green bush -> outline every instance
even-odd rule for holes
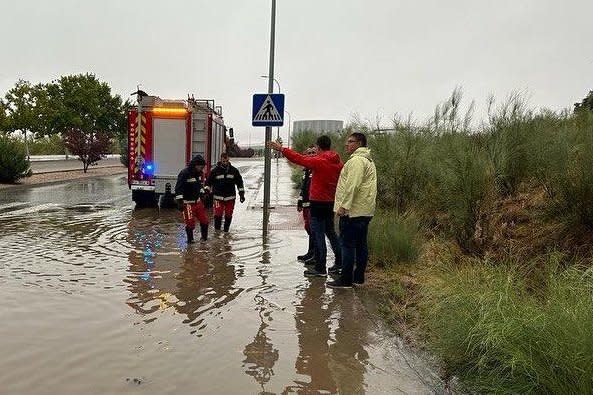
[[[593,229],[593,112],[582,112],[573,118],[566,120],[564,127],[561,131],[563,135],[561,140],[555,146],[555,150],[559,152],[556,156],[556,165],[551,168],[552,174],[548,177],[551,181],[552,187],[558,193],[554,196],[556,205],[561,214],[566,214],[570,220]]]
[[[390,266],[400,262],[413,262],[419,255],[421,242],[420,231],[420,223],[413,214],[399,215],[392,211],[386,211],[378,210],[369,225],[369,252],[377,262],[384,266]]]
[[[422,286],[422,307],[433,348],[443,359],[450,374],[458,376],[472,391],[483,393],[593,394],[593,337],[590,332],[593,325],[593,269],[581,270],[574,267],[560,272],[552,258],[549,263],[548,275],[538,287],[540,293],[534,294],[525,279],[526,273],[520,270],[521,264],[514,262],[504,265],[493,265],[486,262],[469,266],[446,265],[438,278]]]
[[[438,193],[434,198],[439,201],[441,210],[447,215],[449,228],[460,246],[467,252],[479,252],[482,247],[481,243],[488,234],[488,217],[492,202],[493,185],[491,165],[484,150],[469,135],[457,133],[452,133],[441,136],[435,155],[437,159],[433,167],[434,179]]]
[[[378,184],[378,199],[380,206],[394,208],[396,212],[402,213],[422,199],[427,185],[428,167],[426,153],[427,146],[430,142],[427,136],[415,132],[409,128],[396,130],[393,134],[383,134],[370,136],[369,144],[377,170]]]
[[[292,142],[290,147],[297,152],[302,153],[311,145],[314,145],[317,138],[320,134],[310,131],[301,131],[293,134],[291,138]]]
[[[67,151],[61,137],[58,135],[54,135],[50,136],[46,136],[32,139],[30,137],[27,143],[30,155],[65,155]],[[26,145],[24,139],[20,136],[14,139],[14,143],[18,145],[20,149],[26,152]]]
[[[537,134],[533,127],[532,116],[531,112],[527,110],[525,102],[519,95],[514,94],[494,113],[489,114],[489,124],[486,129],[487,143],[487,152],[492,163],[494,180],[498,191],[503,195],[512,195],[516,192],[521,182],[525,180],[529,171],[529,162],[528,158],[529,142],[536,138]]]
[[[12,138],[5,136],[0,136],[0,182],[5,183],[13,183],[19,179],[25,177],[29,177],[32,173],[30,169],[30,164],[26,157],[25,153],[21,146]]]

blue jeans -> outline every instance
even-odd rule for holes
[[[325,272],[326,268],[327,252],[325,237],[327,236],[335,256],[335,263],[339,266],[341,262],[341,250],[339,240],[334,225],[334,220],[333,203],[331,204],[325,204],[314,209],[312,204],[311,217],[311,230],[315,244],[316,270]]]
[[[364,275],[368,260],[368,246],[367,241],[368,227],[372,217],[356,217],[352,218],[345,216],[339,219],[340,240],[342,249],[342,268],[341,281],[347,284],[352,284],[352,282],[360,283],[364,283]]]

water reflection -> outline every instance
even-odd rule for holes
[[[290,389],[296,390],[300,393],[334,393],[338,390],[329,368],[329,347],[328,343],[330,336],[330,320],[331,312],[328,307],[329,296],[325,294],[325,286],[314,278],[302,292],[301,303],[297,306],[295,318],[298,335],[299,352],[295,365],[297,373],[309,377],[309,381],[295,381],[298,387]]]
[[[183,228],[175,211],[157,213],[153,210],[140,210],[134,212],[128,226],[128,241],[130,245],[128,275],[125,280],[131,294],[126,303],[143,316],[145,324],[159,318],[154,313],[172,308],[177,312],[186,316],[183,322],[191,328],[190,333],[201,337],[210,316],[217,317],[223,313],[223,307],[238,296],[243,290],[235,286],[237,276],[232,262],[234,257],[228,238],[224,236],[218,238],[214,237],[206,244],[186,245],[183,233]]]
[[[365,347],[369,343],[367,338],[370,328],[362,323],[367,322],[366,313],[362,304],[354,292],[345,292],[335,293],[329,305],[329,309],[332,313],[332,317],[337,317],[337,327],[334,332],[334,341],[329,347],[329,359],[328,366],[332,376],[336,382],[339,394],[363,394],[365,390],[363,382],[369,355]]]
[[[270,326],[269,322],[273,322],[272,315],[272,311],[264,293],[269,292],[270,288],[268,283],[269,267],[271,257],[268,244],[264,244],[264,250],[257,269],[258,275],[261,279],[261,283],[260,292],[255,296],[256,306],[260,321],[260,325],[256,334],[252,342],[246,345],[244,351],[245,359],[242,361],[244,369],[246,367],[245,373],[254,378],[261,388],[261,394],[266,393],[265,386],[270,380],[274,374],[273,368],[279,357],[279,351],[273,345],[270,340],[266,331]]]

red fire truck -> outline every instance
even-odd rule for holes
[[[225,151],[226,131],[223,120],[221,106],[216,106],[212,99],[165,100],[155,96],[148,96],[139,91],[138,96],[138,106],[128,112],[128,183],[132,193],[132,199],[138,206],[153,206],[159,203],[159,196],[161,205],[173,200],[175,183],[179,171],[184,168],[193,156],[199,154],[206,160],[205,175],[207,175],[218,159],[221,153]]]

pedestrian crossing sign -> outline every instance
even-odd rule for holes
[[[252,126],[283,126],[284,114],[284,94],[253,94],[252,121]]]

